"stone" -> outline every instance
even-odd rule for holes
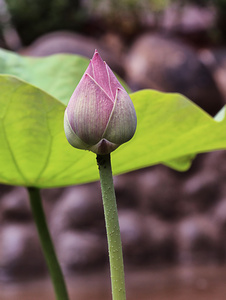
[[[35,227],[31,224],[27,223],[24,224],[20,223],[15,223],[11,224],[6,224],[0,228],[0,234],[0,280],[20,280],[26,278],[38,277],[46,274],[46,267],[40,244]]]
[[[156,216],[161,219],[170,220],[174,220],[181,217],[180,200],[182,196],[181,191],[181,181],[180,177],[176,176],[176,172],[167,168],[163,166],[156,166],[156,167],[148,169],[143,172],[138,179],[138,185],[140,189],[140,199],[142,207],[142,212],[148,212],[151,214]]]
[[[125,260],[126,265],[133,265],[145,263],[147,262],[148,252],[147,232],[145,224],[145,220],[144,216],[132,210],[127,209],[127,210],[124,209],[119,211],[119,222],[121,235],[123,252]]]
[[[117,205],[119,209],[124,208],[135,208],[139,206],[141,204],[139,203],[140,197],[140,188],[138,180],[138,176],[137,172],[133,172],[125,174],[124,174],[117,176],[114,177],[114,185],[116,197]]]
[[[70,273],[72,272],[89,270],[103,267],[107,259],[107,248],[106,239],[94,233],[87,232],[83,231],[66,231],[61,233],[55,241],[57,251],[60,263],[65,273]]]
[[[99,184],[94,183],[78,186],[68,187],[61,196],[59,201],[56,204],[51,213],[50,220],[50,226],[54,236],[65,230],[71,230],[89,228],[93,231],[104,231],[104,218],[103,211],[100,188]]]
[[[211,217],[218,226],[223,235],[223,239],[225,239],[226,235],[226,198],[224,197],[217,203],[215,207],[211,212]]]
[[[218,201],[221,196],[221,185],[218,177],[216,173],[212,168],[208,173],[204,167],[198,173],[194,174],[191,178],[184,182],[183,189],[183,195],[184,193],[183,200],[185,213],[187,214],[191,213],[204,212],[211,209]]]
[[[210,216],[211,220],[215,223],[219,230],[221,236],[220,239],[219,259],[224,263],[225,263],[226,259],[226,194],[216,205],[212,211],[211,210]]]
[[[53,204],[56,203],[64,192],[66,188],[53,188],[49,189],[42,189],[41,191],[41,195],[44,202],[52,202]]]
[[[200,60],[194,49],[177,39],[158,34],[148,34],[141,35],[132,45],[127,57],[125,65],[126,73],[126,80],[131,87],[135,90],[146,88],[151,88],[166,92],[175,92],[183,94],[212,115],[215,115],[223,105],[223,99],[209,70]]]
[[[219,150],[210,153],[209,152],[205,159],[203,163],[203,171],[207,173],[212,173],[212,177],[213,175],[215,178],[216,184],[217,182],[216,187],[220,187],[221,192],[220,192],[222,196],[225,195],[226,197],[225,175],[226,177],[226,163],[225,165],[226,157],[226,151],[224,150]]]
[[[4,195],[5,194],[11,191],[12,191],[12,189],[16,188],[13,186],[8,185],[0,184],[0,197],[1,197]],[[1,202],[1,198],[0,198],[0,200]]]
[[[218,258],[220,243],[220,232],[218,228],[214,222],[207,216],[196,214],[198,215],[188,217],[177,224],[176,231],[176,240],[178,244],[178,259],[180,264],[194,265],[198,264],[218,262]]]
[[[24,55],[35,56],[45,56],[62,53],[65,54],[75,54],[83,56],[91,59],[94,53],[95,49],[97,49],[101,56],[115,72],[122,73],[122,63],[123,62],[119,61],[120,57],[116,51],[117,58],[114,57],[114,48],[112,48],[112,43],[106,46],[106,38],[102,43],[98,40],[91,37],[84,36],[73,32],[67,31],[54,31],[56,32],[47,33],[42,36],[38,38],[28,47],[19,52]]]
[[[16,187],[2,197],[0,203],[0,220],[3,222],[30,222],[32,218],[32,215],[29,202],[28,199],[28,194],[25,188],[20,187]]]
[[[193,34],[197,34],[202,35],[206,32],[210,31],[216,24],[216,11],[214,7],[203,6],[195,4],[191,4],[180,5],[179,3],[175,3],[168,6],[166,10],[164,11],[162,19],[161,27],[168,31],[179,33],[184,35]]]
[[[209,48],[205,48],[201,50],[200,49],[199,55],[200,59],[210,71],[212,74],[217,86],[223,97],[224,101],[225,104],[226,102],[226,89],[225,85],[226,75],[226,48],[224,47],[219,47],[215,49]]]
[[[147,238],[149,250],[149,254],[148,259],[151,264],[156,265],[161,265],[172,264],[176,262],[177,252],[177,246],[174,231],[175,233],[175,228],[173,223],[159,219],[160,218],[150,215],[146,217]]]

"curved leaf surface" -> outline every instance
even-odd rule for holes
[[[179,94],[164,93],[152,90],[143,90],[130,95],[136,109],[138,120],[137,130],[133,139],[127,144],[121,146],[119,151],[113,152],[114,162],[117,162],[117,173],[122,173],[124,167],[130,169],[129,163],[123,161],[123,157],[127,157],[127,162],[131,160],[133,163],[132,169],[140,168],[159,163],[162,163],[178,170],[184,170],[188,169],[192,160],[196,154],[226,148],[226,118],[221,118],[221,122],[214,119],[199,107],[185,97]],[[132,151],[127,151],[128,147]]]
[[[63,116],[65,107],[62,103],[43,91],[23,81],[11,76],[1,75],[0,80],[1,91],[0,96],[0,139],[1,143],[0,152],[0,182],[13,185],[32,186],[43,188],[65,186],[93,181],[99,178],[94,154],[86,151],[74,149],[66,140],[63,128]],[[160,163],[175,165],[179,168],[185,168],[187,160],[181,158],[179,166],[175,158],[192,155],[196,153],[226,148],[225,134],[226,130],[226,118],[219,122],[216,121],[182,95],[166,94],[149,90],[144,90],[130,95],[137,111],[138,123],[137,132],[132,140],[118,148],[112,155],[113,169],[114,174],[117,174]]]
[[[1,75],[0,78],[0,85],[1,89],[0,98],[0,104],[1,108],[0,115],[0,139],[1,143],[0,152],[0,182],[14,185],[46,187],[62,186],[75,183],[79,177],[78,183],[87,181],[85,173],[89,173],[86,165],[95,165],[95,157],[88,153],[77,151],[69,145],[66,139],[63,128],[63,117],[65,106],[60,102],[51,96],[39,89],[14,77]],[[95,176],[91,173],[91,179],[97,179],[97,172],[95,169]],[[88,181],[90,180],[88,175]]]
[[[76,87],[89,64],[89,59],[78,55],[62,54],[51,55],[46,57],[32,57],[22,56],[13,52],[1,49],[0,50],[0,74],[6,74],[13,75],[42,89],[66,105],[68,102],[75,88]],[[120,81],[127,91],[130,91],[127,85],[120,79]]]

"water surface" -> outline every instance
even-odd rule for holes
[[[207,266],[205,267],[193,267],[173,268],[165,270],[126,270],[127,300],[216,300],[226,300],[226,267]],[[108,272],[105,272],[75,276],[67,280],[71,300],[111,300]],[[0,288],[0,300],[55,300],[51,284],[48,279],[44,279],[38,281],[15,283],[1,283]]]

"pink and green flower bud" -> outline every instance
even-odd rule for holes
[[[97,154],[107,154],[113,151],[122,144],[130,140],[133,136],[135,132],[137,122],[135,110],[132,102],[128,94],[119,82],[107,64],[101,58],[96,50],[88,67],[78,85],[73,93],[65,112],[64,121],[65,134],[70,144],[76,148],[81,149],[89,150]]]

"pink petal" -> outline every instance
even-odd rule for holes
[[[114,100],[114,98],[112,98],[112,92],[110,87],[110,83],[108,79],[108,73],[106,69],[106,65],[105,63],[100,56],[96,50],[91,61],[93,68],[93,76],[92,76],[97,83],[99,84],[112,100],[113,102]]]
[[[115,99],[116,95],[117,89],[121,89],[125,91],[124,89],[113,72],[107,64],[106,65],[106,69],[107,71],[110,85],[111,93],[114,99]]]
[[[90,76],[86,74],[83,79],[77,87],[74,92],[70,100],[68,105],[67,110],[68,119],[70,123],[72,128],[82,141],[86,143],[91,145],[95,144],[100,141],[102,135],[106,127],[113,107],[113,103],[103,90],[102,90]]]
[[[93,67],[91,59],[90,62],[83,76],[84,78],[85,74],[89,74],[90,76],[94,78]]]
[[[129,96],[125,90],[118,89],[116,94],[116,98],[112,112],[109,121],[104,134],[102,138],[106,139],[110,142],[119,145],[128,141],[132,138],[135,132],[137,123],[136,114],[133,104]]]
[[[93,68],[91,60],[90,61],[90,62],[85,72],[79,82],[75,90],[78,89],[81,84],[83,84],[84,79],[87,74],[91,76],[92,78],[93,76]]]

